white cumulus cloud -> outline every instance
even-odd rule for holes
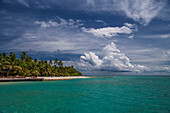
[[[79,57],[83,60],[88,62],[92,65],[96,66],[100,66],[102,61],[101,61],[97,55],[94,54],[96,53],[90,52],[89,54],[87,53],[84,54],[84,56]]]
[[[136,65],[131,63],[129,58],[116,47],[115,43],[112,42],[112,43],[108,45],[103,48],[101,58],[94,53],[93,52],[87,53],[86,53],[82,56],[80,58],[79,68],[82,69],[92,70],[96,70],[113,71],[135,71],[140,72],[140,70],[142,70],[146,68],[145,66],[140,65]]]

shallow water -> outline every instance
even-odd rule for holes
[[[20,82],[16,82],[10,83],[0,84],[0,113],[132,113],[130,112],[137,113],[170,113],[170,77],[159,77],[151,76],[149,77],[145,76],[141,77],[133,76],[118,76],[114,78],[100,78],[80,79],[61,81],[52,81]]]

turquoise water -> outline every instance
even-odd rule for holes
[[[27,82],[20,82],[0,84],[0,113],[170,113],[170,77],[148,77],[126,76],[128,77],[122,76],[112,78],[99,78],[81,79],[61,81]]]

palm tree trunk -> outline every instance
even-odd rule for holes
[[[7,72],[7,78],[8,76],[11,69],[8,71]]]

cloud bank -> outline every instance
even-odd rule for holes
[[[115,43],[112,42],[112,43],[104,47],[101,54],[101,57],[97,56],[96,54],[92,52],[86,53],[82,56],[80,58],[80,63],[78,64],[78,68],[84,70],[90,70],[107,71],[119,72],[126,71],[131,71],[140,72],[142,70],[146,69],[146,67],[141,65],[136,65],[131,63],[129,58],[116,47]]]
[[[5,3],[17,5],[21,5],[28,8],[42,9],[46,9],[55,10],[58,8],[62,8],[64,7],[65,9],[83,11],[92,11],[97,12],[102,11],[113,12],[113,13],[117,12],[121,14],[125,15],[130,18],[137,22],[138,22],[144,25],[148,25],[151,21],[151,20],[155,18],[162,9],[166,6],[167,0],[80,0],[58,0],[60,1],[54,0],[38,0],[29,2],[31,1],[29,0],[1,0]]]
[[[7,37],[10,35],[18,38],[14,38],[8,42],[2,43],[2,45],[0,45],[1,51],[4,50],[10,50],[27,51],[30,49],[37,51],[55,51],[59,49],[65,52],[81,53],[81,54],[85,52],[83,51],[88,51],[97,50],[101,45],[107,43],[100,39],[96,40],[94,37],[87,33],[82,32],[81,28],[84,26],[84,22],[82,20],[76,19],[66,19],[58,17],[53,18],[48,20],[47,19],[33,20],[29,20],[29,28],[28,25],[24,28],[19,26],[15,27],[15,29],[11,27],[12,30],[16,31],[20,31],[20,32],[16,34],[8,30],[2,33]],[[20,23],[23,25],[27,22],[23,19],[24,20]]]

